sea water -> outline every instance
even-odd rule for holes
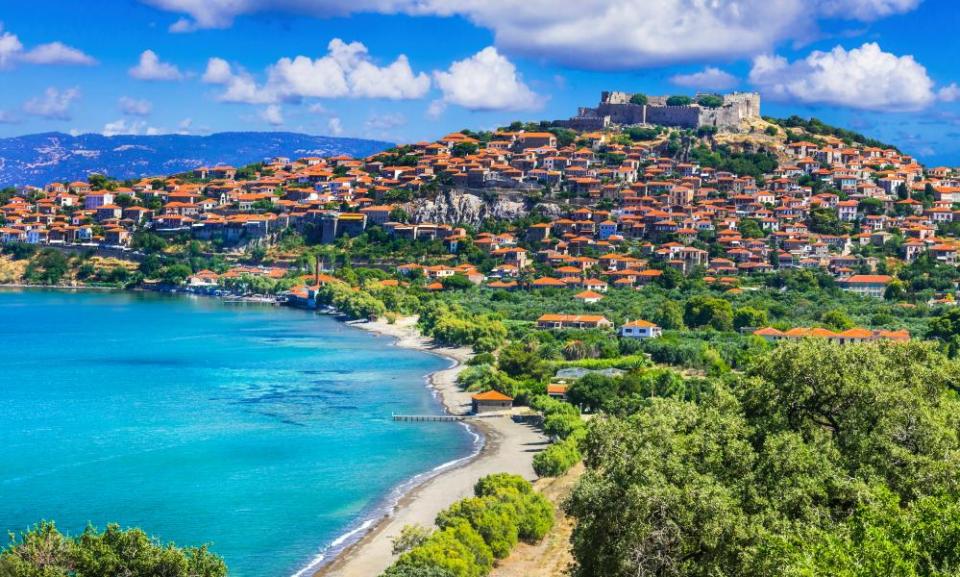
[[[378,516],[410,479],[472,453],[476,440],[462,426],[452,423],[396,423],[391,414],[439,414],[439,404],[425,384],[425,376],[450,364],[441,357],[391,346],[392,341],[307,312],[266,306],[232,305],[211,299],[163,296],[153,294],[0,290],[0,531],[20,531],[41,520],[54,520],[61,529],[76,534],[89,523],[100,528],[115,522],[181,545],[207,544],[226,559],[233,577],[285,577],[299,572]]]

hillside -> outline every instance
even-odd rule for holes
[[[85,180],[90,173],[106,174],[119,179],[126,179],[183,172],[204,165],[227,164],[238,166],[277,156],[291,157],[348,155],[362,157],[389,148],[391,143],[349,138],[338,138],[281,132],[228,132],[202,136],[177,135],[137,136],[126,135],[109,137],[98,134],[71,135],[60,133],[47,133],[0,139],[0,186],[29,185],[41,186],[53,181]]]

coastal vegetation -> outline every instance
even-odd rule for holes
[[[697,400],[674,394],[653,397],[627,414],[593,418],[582,444],[587,471],[566,507],[577,522],[573,537],[576,576],[674,575],[679,576],[738,575],[928,576],[953,574],[959,569],[957,517],[960,501],[957,483],[960,445],[956,383],[960,366],[929,344],[870,344],[837,348],[823,342],[809,341],[783,345],[755,361],[745,373],[718,380]]]
[[[179,548],[171,544],[164,544],[148,536],[140,529],[122,529],[116,525],[110,525],[102,532],[90,526],[77,536],[69,536],[60,532],[52,522],[43,522],[28,530],[11,536],[11,542],[0,553],[0,577],[150,577],[154,576],[175,577],[226,577],[227,569],[223,559],[202,547]]]
[[[420,529],[406,529],[402,538],[394,542],[394,553],[401,553],[396,562],[384,573],[384,577],[483,577],[489,573],[497,560],[505,558],[520,541],[535,543],[542,539],[554,524],[554,511],[552,505],[523,478],[515,475],[496,474],[479,479],[474,488],[474,497],[459,501],[440,513],[436,520],[437,529],[428,535]]]
[[[538,476],[558,478],[583,461],[587,471],[565,506],[578,525],[573,533],[574,577],[940,576],[960,573],[958,390],[960,342],[955,191],[955,169],[926,170],[889,146],[813,119],[791,118],[748,126],[744,134],[721,133],[716,127],[631,126],[586,133],[547,123],[515,123],[497,132],[463,130],[434,143],[400,146],[369,158],[258,163],[214,179],[192,173],[146,183],[90,177],[91,190],[121,191],[108,214],[80,219],[93,239],[129,231],[130,262],[100,255],[81,247],[26,241],[33,205],[63,197],[37,190],[6,209],[10,219],[26,219],[2,247],[0,282],[149,289],[270,298],[360,321],[417,316],[417,330],[440,345],[471,348],[475,354],[457,378],[462,389],[478,393],[496,391],[528,409],[552,443],[530,458]],[[553,508],[520,477],[497,475],[479,481],[473,495],[437,515],[435,528],[408,527],[395,542],[388,577],[484,577],[521,542],[536,543],[551,529]],[[80,566],[83,542],[127,540],[117,528],[72,540],[43,525],[16,539],[0,558],[0,577],[54,577]],[[205,549],[178,550],[150,542],[193,572],[221,569]],[[130,207],[165,212],[163,223],[117,230]],[[22,560],[52,544],[57,555],[51,574]],[[255,239],[218,233],[235,217],[233,230],[258,229]],[[723,97],[705,94],[696,100],[702,108],[723,108]],[[657,329],[641,338],[622,332],[631,325]],[[669,106],[690,106],[690,96],[670,96]],[[648,97],[634,93],[631,103],[646,106]]]

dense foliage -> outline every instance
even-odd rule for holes
[[[588,471],[569,502],[568,511],[578,520],[573,539],[577,576],[825,576],[955,575],[960,568],[960,483],[960,403],[955,390],[960,368],[929,344],[880,344],[837,347],[820,341],[783,345],[757,361],[744,377],[726,379],[698,401],[655,397],[630,416],[594,419],[583,445]]]
[[[497,474],[480,479],[474,488],[474,497],[459,501],[439,514],[436,521],[438,530],[401,555],[394,565],[384,573],[385,577],[482,577],[490,573],[495,559],[505,558],[519,541],[534,543],[540,541],[552,527],[554,516],[552,505],[541,495],[535,492],[529,482],[515,475]]]
[[[163,544],[147,536],[141,529],[122,530],[116,525],[110,525],[102,533],[89,526],[80,536],[72,537],[62,534],[53,523],[44,522],[27,531],[11,537],[11,543],[0,552],[0,577],[226,577],[226,566],[221,558],[211,553],[204,547],[178,548],[170,544]]]

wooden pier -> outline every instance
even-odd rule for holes
[[[473,415],[393,415],[392,417],[394,421],[409,422],[457,422],[466,420]]]

